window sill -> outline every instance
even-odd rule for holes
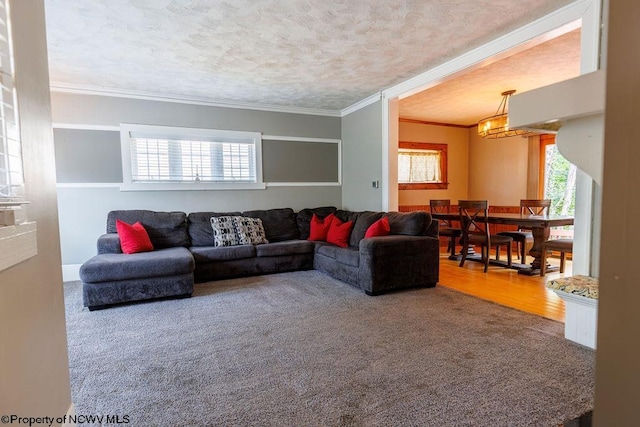
[[[7,269],[19,263],[37,255],[36,222],[26,222],[18,225],[0,226],[0,271]]]
[[[120,185],[120,191],[197,191],[220,190],[232,190],[236,191],[243,190],[262,190],[266,189],[266,184],[262,183],[204,183],[129,183]]]

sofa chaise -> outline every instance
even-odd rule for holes
[[[108,212],[106,233],[97,239],[98,254],[85,262],[80,269],[80,276],[83,286],[84,305],[92,310],[120,303],[170,297],[187,297],[191,295],[194,283],[238,277],[291,271],[315,269],[359,288],[369,295],[377,295],[391,290],[414,287],[431,287],[436,285],[439,275],[439,253],[438,224],[428,212],[351,212],[327,206],[295,212],[289,208],[235,212],[157,212],[145,210],[121,210]],[[230,216],[260,218],[268,243],[227,246],[215,246],[211,218]],[[353,221],[347,248],[322,241],[309,241],[311,219],[314,214],[320,219],[332,214],[342,222]],[[123,254],[116,228],[116,220],[130,223],[141,222],[153,245],[153,251],[129,254]],[[386,216],[390,227],[390,234],[386,236],[364,238],[367,229],[375,222]]]

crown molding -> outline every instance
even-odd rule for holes
[[[382,97],[381,91],[377,93],[373,94],[368,97],[361,100],[350,106],[345,108],[340,111],[340,116],[343,117],[354,112],[374,103],[380,100]]]
[[[80,94],[145,100],[217,107],[253,110],[273,112],[337,117],[341,117],[341,111],[337,110],[307,108],[305,107],[291,107],[268,104],[233,102],[220,101],[202,97],[155,93],[142,91],[126,90],[122,90],[100,87],[85,85],[74,85],[58,82],[51,82],[50,87],[51,92]]]
[[[452,127],[459,128],[469,129],[477,126],[477,124],[465,125],[438,122],[428,121],[416,119],[404,118],[400,117],[399,122],[419,124],[428,125],[448,127]]]
[[[66,123],[52,122],[52,128],[55,129],[82,130],[97,131],[107,131],[120,132],[120,126],[100,125],[87,124],[71,123]]]

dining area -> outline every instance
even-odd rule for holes
[[[537,275],[544,276],[550,273],[559,272],[564,273],[567,255],[572,253],[574,241],[570,238],[552,238],[551,228],[571,226],[574,222],[574,217],[570,215],[557,215],[548,213],[551,201],[547,199],[520,199],[519,213],[509,209],[491,209],[488,200],[458,200],[457,205],[452,205],[450,199],[430,199],[429,209],[433,218],[439,221],[440,236],[447,239],[448,259],[458,261],[461,268],[469,261],[482,263],[484,273],[488,272],[490,265],[516,270],[518,274],[530,276]],[[560,266],[547,262],[552,253],[558,253],[560,257]]]

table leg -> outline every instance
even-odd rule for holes
[[[528,254],[534,258],[530,268],[519,270],[519,274],[530,275],[536,275],[540,274],[541,262],[542,257],[541,248],[544,241],[548,240],[550,233],[550,227],[535,226],[531,228],[534,241],[533,240],[533,245]]]

